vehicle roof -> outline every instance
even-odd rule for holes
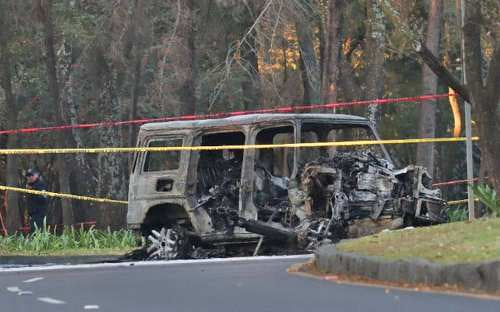
[[[368,123],[367,119],[363,117],[353,115],[341,114],[325,114],[327,113],[317,114],[310,113],[304,114],[268,114],[252,114],[216,119],[209,119],[186,121],[176,121],[152,123],[145,124],[141,126],[141,130],[149,131],[160,130],[168,130],[192,128],[202,128],[221,127],[235,125],[248,125],[271,121],[308,120],[347,122]]]

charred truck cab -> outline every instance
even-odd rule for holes
[[[431,180],[423,167],[411,166],[395,171],[390,157],[383,145],[342,147],[280,148],[231,148],[231,146],[243,146],[361,140],[379,140],[367,119],[355,116],[335,114],[259,114],[209,120],[185,121],[146,124],[141,127],[138,139],[138,147],[203,147],[203,150],[192,150],[136,153],[130,181],[127,221],[130,228],[138,230],[152,242],[148,250],[150,258],[171,259],[189,257],[205,257],[233,246],[258,246],[262,243],[286,248],[311,249],[321,243],[373,233],[386,228],[395,228],[407,225],[421,225],[445,222],[446,203],[440,198],[439,190],[431,190]]]

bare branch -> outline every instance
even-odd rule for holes
[[[467,102],[471,103],[471,98],[467,87],[463,85],[450,73],[428,49],[423,43],[417,43],[415,49],[417,53],[427,65],[445,84],[453,89]]]

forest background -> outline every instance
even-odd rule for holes
[[[494,155],[500,155],[500,136],[495,135],[500,117],[499,91],[500,55],[497,39],[500,34],[500,3],[495,0],[465,0],[465,25],[461,26],[461,0],[62,0],[0,0],[0,130],[206,113],[294,105],[330,103],[341,101],[447,93],[450,76],[459,83],[462,71],[461,39],[465,44],[465,59],[468,82],[461,90],[460,104],[467,97],[473,104],[473,133],[482,137],[474,146],[475,173],[485,178],[500,193],[500,161]],[[24,186],[23,170],[35,166],[42,171],[51,191],[126,200],[131,155],[117,154],[79,155],[7,156],[0,158],[0,185]],[[337,112],[366,116],[373,122],[383,138],[449,137],[453,134],[454,122],[448,99],[423,102],[342,109]],[[138,126],[128,126],[0,136],[0,148],[113,147],[134,146]],[[398,166],[415,163],[427,166],[435,181],[465,179],[465,143],[447,143],[394,146],[389,146]],[[48,224],[68,224],[96,219],[99,227],[119,228],[125,226],[126,206],[62,200],[51,200]],[[10,192],[0,196],[7,207],[7,225],[11,231],[18,228],[26,217],[22,195]],[[426,65],[417,49],[419,45],[425,46],[443,66],[439,77]],[[466,198],[466,184],[443,188],[447,199]]]

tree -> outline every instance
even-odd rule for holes
[[[417,52],[437,76],[447,85],[452,88],[460,95],[462,99],[472,104],[473,110],[477,116],[480,139],[482,172],[486,175],[498,194],[500,194],[500,162],[497,157],[500,153],[500,138],[497,134],[497,125],[500,119],[500,92],[498,92],[498,83],[500,79],[500,47],[496,40],[500,34],[500,28],[496,21],[494,12],[498,12],[498,2],[484,2],[477,0],[467,0],[466,4],[465,19],[462,31],[465,49],[465,57],[467,84],[463,85],[443,66],[424,44],[417,44]],[[491,36],[493,42],[490,49],[490,58],[487,70],[483,69],[484,55],[482,43],[486,35]],[[493,17],[488,18],[486,12],[493,12]]]
[[[128,50],[127,46],[129,42],[125,40],[131,21],[129,17],[130,2],[123,1],[116,4],[110,3],[103,3],[102,8],[111,12],[110,16],[102,17],[102,27],[90,52],[92,56],[90,61],[93,68],[91,88],[96,96],[96,104],[98,111],[102,113],[104,120],[118,120],[126,118],[124,100],[128,90],[124,72],[128,68],[124,53]],[[116,153],[98,154],[97,159],[97,187],[96,192],[99,197],[124,199],[127,197],[128,181],[126,176],[128,164],[124,156]],[[125,224],[126,210],[124,206],[98,204],[97,226],[101,228],[111,227],[117,228]],[[114,127],[101,127],[99,131],[99,145],[105,147],[116,147],[123,146],[125,141],[121,129]]]
[[[65,124],[68,119],[65,115],[65,108],[60,97],[61,92],[59,83],[57,59],[55,51],[55,34],[52,16],[52,0],[34,0],[33,10],[37,18],[42,25],[43,30],[42,34],[45,46],[46,54],[45,60],[47,73],[48,90],[54,110],[56,111],[55,122],[60,125]],[[70,184],[70,179],[71,169],[69,157],[61,155],[57,160],[59,183],[59,188],[62,193],[71,193]],[[62,206],[63,224],[69,226],[74,223],[73,208],[70,200],[62,200],[61,204]],[[71,137],[62,133],[58,133],[58,140],[63,146],[75,146],[74,142]]]
[[[129,119],[134,120],[138,118],[138,111],[140,92],[143,82],[143,68],[142,64],[147,44],[146,36],[147,24],[145,13],[145,4],[143,0],[136,0],[133,5],[133,13],[131,14],[129,42],[130,50],[129,61],[132,65],[132,69],[129,75],[131,81],[133,81],[132,88],[132,98],[129,113]],[[129,138],[128,143],[129,146],[134,146],[136,142],[136,137],[138,132],[136,125],[130,125],[128,134]],[[132,168],[133,155],[129,155],[129,168]]]
[[[498,23],[498,15],[488,18],[487,12],[499,13],[499,2],[485,2],[478,0],[466,0],[465,22],[463,26],[463,35],[465,46],[465,58],[467,81],[467,88],[470,95],[473,108],[477,115],[480,140],[482,166],[485,168],[484,173],[494,187],[498,196],[500,196],[500,162],[498,158],[500,154],[500,136],[497,135],[500,118],[500,92],[498,91],[500,79],[500,46],[497,40],[500,36],[500,27]],[[491,57],[488,70],[483,72],[483,65],[484,55],[482,46],[483,36],[489,36],[493,39]]]
[[[16,129],[19,109],[16,104],[16,101],[12,85],[12,60],[9,48],[11,37],[11,28],[10,30],[11,21],[8,15],[7,6],[5,2],[1,0],[0,5],[0,83],[5,95],[5,110],[7,117],[7,122],[6,127],[9,129]],[[19,228],[20,220],[18,201],[18,193],[12,192],[8,192],[7,205],[7,225],[8,231],[12,233]],[[6,182],[8,186],[18,186],[18,157],[12,155],[7,157],[6,174]],[[7,137],[7,148],[17,148],[18,137],[14,134]]]
[[[384,91],[384,79],[385,45],[385,31],[386,33],[384,15],[379,1],[373,0],[368,0],[366,3],[367,16],[366,39],[366,47],[365,52],[367,56],[367,61],[368,65],[366,79],[366,84],[367,88],[366,95],[368,99],[375,99],[383,97]],[[368,118],[375,127],[377,127],[380,116],[380,107],[375,104],[368,106]]]
[[[194,0],[185,0],[183,1],[178,1],[178,9],[179,21],[177,30],[174,37],[175,43],[176,72],[178,76],[178,84],[176,92],[179,98],[181,108],[179,112],[182,115],[187,115],[194,114],[196,110],[195,83],[196,78],[195,59],[195,43],[194,20],[195,16],[194,11]]]
[[[316,15],[312,8],[314,6],[310,3],[305,3],[296,18],[295,27],[300,50],[302,79],[304,88],[304,95],[303,104],[319,104],[321,101],[321,74],[320,67],[315,50],[313,30],[319,24],[315,21],[317,14]],[[301,1],[304,2],[311,2],[309,1]]]
[[[323,103],[337,102],[337,97],[338,87],[337,83],[339,71],[341,44],[342,41],[341,36],[341,23],[343,15],[343,7],[345,4],[343,0],[330,0],[328,8],[328,16],[326,29],[327,35],[328,33],[325,52],[326,51],[323,74],[323,82],[322,93]]]
[[[426,34],[425,43],[430,52],[435,55],[439,55],[439,44],[441,35],[442,15],[442,0],[433,0],[429,2],[429,9]],[[420,138],[431,138],[435,137],[436,125],[436,110],[437,100],[420,102],[419,109],[419,129],[418,133]],[[434,166],[435,152],[433,143],[427,143],[417,145],[417,164],[426,167],[430,175],[434,177]],[[425,63],[422,67],[422,94],[433,94],[437,93],[437,77]]]

